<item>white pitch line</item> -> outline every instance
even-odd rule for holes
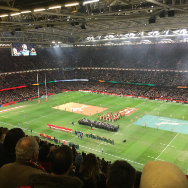
[[[164,161],[166,160],[159,159],[157,160]]]
[[[109,143],[102,142],[98,145],[103,145],[101,144],[105,145],[109,145]]]
[[[16,107],[8,108],[0,111],[0,113],[7,112],[17,109],[25,107],[26,106],[18,106]]]
[[[168,147],[177,148],[174,146],[170,146]],[[166,146],[166,144],[160,143],[162,145]]]
[[[23,111],[17,111],[23,113],[26,111],[21,110]]]
[[[122,133],[118,132],[117,132],[112,135],[124,135]]]
[[[147,156],[147,157],[155,159],[155,157],[149,156]]]
[[[156,160],[161,156],[164,151],[168,148],[173,141],[179,134],[178,132],[169,143],[169,144],[166,145],[166,146],[161,152],[155,159]]]

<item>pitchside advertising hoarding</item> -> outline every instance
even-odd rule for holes
[[[36,50],[36,44],[28,43],[12,43],[11,51],[11,55],[14,56],[36,56],[37,54],[35,48]]]

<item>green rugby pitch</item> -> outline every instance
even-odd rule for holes
[[[183,118],[188,121],[188,104],[167,103],[162,101],[155,101],[143,99],[121,97],[80,92],[66,92],[47,97],[49,98],[47,103],[44,98],[39,105],[36,100],[19,103],[18,104],[0,108],[0,111],[18,106],[25,106],[17,109],[1,112],[0,115],[0,126],[4,126],[10,128],[16,127],[20,124],[28,136],[31,135],[30,129],[34,130],[31,134],[40,136],[39,133],[44,133],[55,137],[59,139],[69,141],[80,145],[80,151],[91,152],[102,158],[113,161],[118,160],[126,160],[132,164],[136,169],[141,170],[146,162],[152,160],[163,160],[171,162],[179,166],[188,175],[188,135],[146,127],[134,125],[134,122],[146,114],[171,118],[181,119]],[[81,118],[86,117],[90,119],[97,120],[97,116],[110,112],[117,112],[127,107],[137,108],[138,110],[130,115],[125,117],[113,123],[120,126],[119,130],[116,133],[94,128],[94,130],[90,130],[90,127],[78,124],[77,121]],[[85,116],[80,114],[56,109],[52,108],[70,102],[79,103],[89,105],[102,107],[108,109],[100,113],[90,116]],[[74,133],[75,130],[84,132],[85,133],[91,133],[108,138],[113,139],[115,143],[114,145],[91,139],[84,136],[82,140],[77,137]],[[73,129],[73,134],[47,128],[47,123]],[[72,125],[72,121],[76,122],[74,126]],[[104,149],[104,153],[101,153],[102,149]],[[124,138],[127,142],[123,143]]]

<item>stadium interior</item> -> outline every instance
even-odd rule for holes
[[[52,187],[89,188],[150,188],[154,187],[167,188],[188,188],[188,59],[188,0],[44,0],[0,0],[0,188],[48,188]]]

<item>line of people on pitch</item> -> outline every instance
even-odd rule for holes
[[[95,139],[101,141],[103,141],[107,143],[114,144],[114,140],[109,139],[104,137],[98,136],[94,134],[86,134],[86,137],[89,138]]]
[[[117,132],[119,128],[119,125],[116,126],[116,125],[109,124],[108,122],[104,122],[98,121],[90,120],[86,118],[83,118],[79,120],[78,123],[84,125],[90,126],[92,130],[92,127],[94,127],[107,130],[108,131]]]

